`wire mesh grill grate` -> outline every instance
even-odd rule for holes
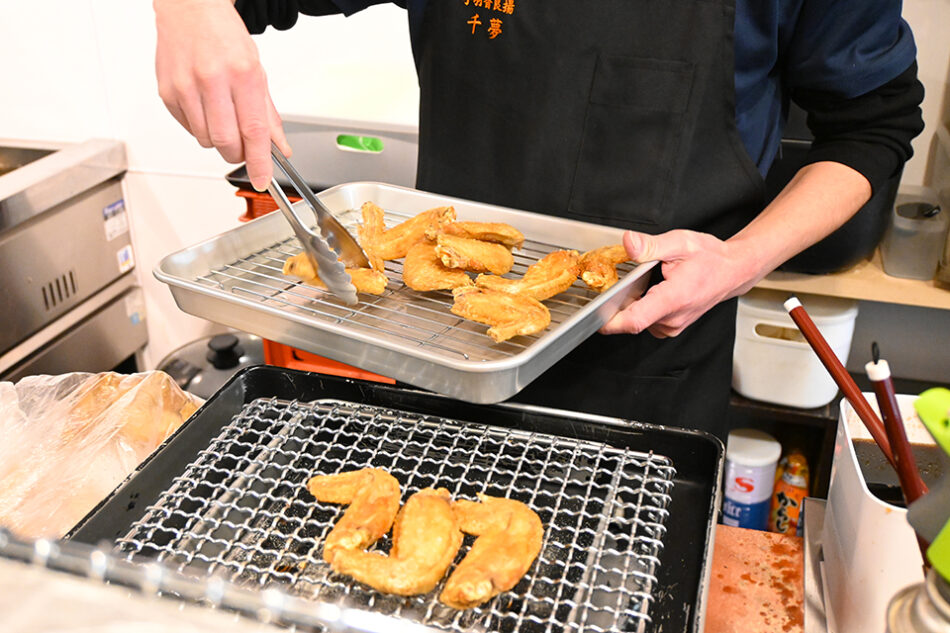
[[[295,597],[372,610],[450,631],[646,631],[675,472],[669,458],[598,444],[332,400],[301,403],[262,398],[247,405],[116,545],[117,552],[129,558],[148,555],[172,566],[258,588],[275,588]],[[309,477],[367,467],[385,468],[401,482],[404,498],[425,487],[447,487],[454,497],[475,499],[478,492],[524,501],[538,513],[546,530],[541,554],[516,587],[480,607],[460,613],[437,602],[439,587],[429,595],[405,598],[380,594],[332,571],[322,559],[322,542],[343,511],[342,507],[314,501],[305,487]],[[467,536],[456,562],[465,555],[473,539]],[[390,545],[387,535],[374,548],[387,552]]]
[[[279,309],[284,312],[308,319],[346,325],[356,332],[373,336],[378,339],[416,345],[452,360],[491,360],[511,357],[526,349],[534,340],[555,329],[598,295],[579,280],[565,292],[544,302],[551,314],[551,325],[539,335],[517,337],[496,345],[486,334],[487,326],[457,317],[449,312],[454,300],[450,291],[418,292],[410,289],[402,283],[402,260],[385,261],[385,272],[389,281],[386,290],[379,296],[360,294],[358,306],[348,307],[327,291],[304,283],[282,273],[283,264],[288,258],[302,251],[296,238],[289,237],[195,278],[200,284]],[[552,252],[565,247],[527,239],[522,249],[514,251],[515,263],[507,277],[521,277],[530,265]],[[342,224],[355,235],[359,212],[352,209],[337,216]],[[386,211],[387,225],[392,226],[410,217]],[[621,276],[634,269],[632,262],[617,267]]]

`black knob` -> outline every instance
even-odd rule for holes
[[[209,351],[206,356],[207,360],[217,369],[227,369],[235,367],[240,363],[240,357],[244,354],[244,350],[240,347],[238,338],[231,334],[221,334],[211,338],[208,344]]]

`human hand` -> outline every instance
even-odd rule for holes
[[[291,151],[284,135],[280,119],[269,94],[265,74],[254,43],[230,0],[154,0],[157,32],[156,71],[160,96],[171,113],[204,147],[215,147],[226,161],[233,163],[246,162],[249,179],[256,190],[264,190],[270,182],[273,170],[270,151],[272,139],[286,156]]]
[[[630,231],[624,233],[623,242],[628,254],[635,261],[660,260],[664,280],[648,290],[646,294],[616,314],[599,331],[604,334],[649,332],[659,338],[676,336],[708,310],[721,301],[741,293],[750,280],[746,273],[747,267],[736,246],[708,234],[685,230],[674,230],[657,236]]]

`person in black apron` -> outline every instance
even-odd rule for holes
[[[423,20],[419,74],[421,94],[418,188],[448,195],[650,233],[682,227],[727,238],[753,218],[763,205],[763,181],[738,139],[733,116],[732,8],[729,2],[623,2],[584,4],[547,0],[542,3],[520,3],[504,21],[505,33],[494,38],[478,37],[452,26],[473,13],[463,2],[429,2]],[[514,397],[516,401],[720,432],[729,396],[736,301],[731,299],[715,307],[675,338],[656,338],[649,335],[595,334]],[[474,121],[465,116],[474,102],[485,112]],[[481,12],[481,20],[497,16],[496,12]]]
[[[734,75],[735,1],[599,0],[581,3],[558,0],[409,0],[409,15],[420,86],[420,144],[417,187],[426,191],[659,235],[678,228],[698,232],[712,247],[746,227],[764,207],[764,182],[737,132]],[[737,288],[684,328],[647,323],[652,334],[595,334],[514,397],[516,401],[711,431],[724,439],[732,366]],[[237,7],[245,21],[286,28],[294,23],[298,9],[311,14],[356,10],[379,2],[238,0]],[[232,144],[222,148],[199,123],[187,119],[187,98],[163,95],[174,115],[207,146],[216,145],[229,160],[237,156]],[[270,105],[271,135],[281,144],[283,137]],[[856,191],[854,212],[870,192]],[[663,283],[663,269],[656,267],[652,283]],[[162,15],[159,10],[160,49],[163,41]],[[632,237],[628,251],[644,238]],[[619,317],[620,331],[632,331]],[[709,269],[711,283],[720,271]]]

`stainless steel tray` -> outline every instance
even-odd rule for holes
[[[486,326],[451,315],[451,292],[416,292],[402,285],[402,260],[386,262],[387,290],[380,296],[361,294],[358,306],[348,307],[330,294],[281,274],[284,259],[301,251],[287,222],[277,214],[270,214],[164,258],[154,271],[157,278],[168,284],[179,307],[185,312],[411,384],[470,402],[493,403],[510,398],[604,324],[621,306],[644,291],[653,262],[620,266],[621,281],[600,296],[579,281],[567,291],[544,302],[551,311],[552,324],[537,336],[517,337],[496,345],[486,334]],[[569,247],[581,252],[621,241],[621,229],[519,211],[380,183],[360,182],[338,185],[317,195],[352,230],[361,220],[359,207],[368,200],[384,208],[389,227],[426,209],[446,205],[454,206],[459,220],[508,222],[526,234],[525,246],[516,252],[512,276],[521,276],[527,267],[551,251]]]

